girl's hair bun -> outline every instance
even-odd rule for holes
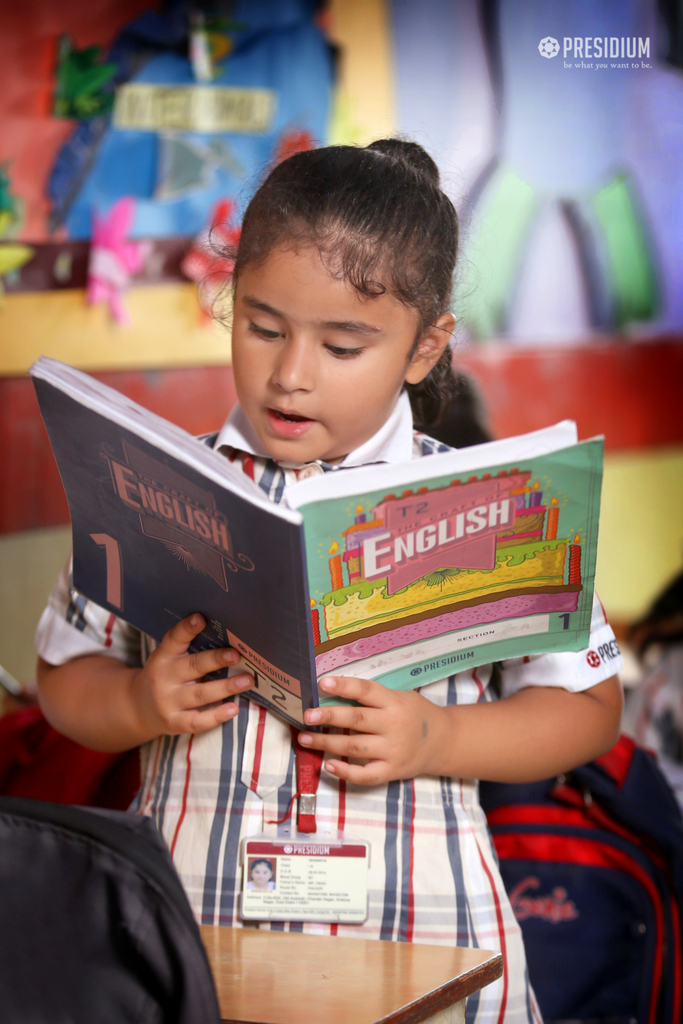
[[[379,152],[388,157],[399,161],[425,177],[436,187],[440,187],[440,177],[438,168],[435,162],[422,146],[415,142],[398,138],[388,138],[375,141],[366,147],[369,150]]]

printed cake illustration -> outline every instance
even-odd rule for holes
[[[517,470],[453,481],[446,487],[390,494],[368,511],[358,504],[353,521],[327,551],[331,588],[318,602],[311,600],[317,673],[341,671],[344,666],[399,648],[473,626],[553,612],[562,614],[576,611],[582,586],[580,536],[558,537],[560,500],[531,480],[532,472]]]

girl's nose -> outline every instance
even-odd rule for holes
[[[289,393],[301,390],[306,391],[312,390],[313,384],[313,354],[305,339],[298,337],[287,339],[279,351],[272,377],[273,383],[282,390]]]

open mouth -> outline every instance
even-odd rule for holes
[[[278,436],[285,438],[297,438],[303,435],[313,426],[316,421],[296,413],[292,413],[286,412],[272,408],[268,408],[268,418],[270,425],[270,429]]]
[[[285,422],[299,423],[300,422],[310,422],[309,418],[293,413],[286,413],[275,409],[271,409],[270,412],[277,418]]]

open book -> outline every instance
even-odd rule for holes
[[[30,370],[69,503],[73,528],[74,585],[81,593],[159,641],[177,620],[200,611],[208,625],[192,644],[194,650],[233,645],[258,681],[248,695],[299,726],[305,709],[319,703],[317,679],[329,673],[375,679],[392,688],[411,689],[485,662],[549,651],[580,650],[588,644],[596,555],[603,446],[601,438],[577,443],[575,424],[567,421],[541,431],[395,465],[381,464],[332,472],[287,487],[282,505],[271,504],[262,490],[226,457],[84,373],[45,357]]]

